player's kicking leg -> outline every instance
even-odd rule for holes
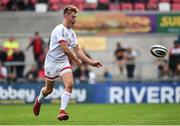
[[[65,112],[65,110],[69,102],[72,90],[73,84],[73,78],[72,71],[68,71],[70,72],[65,73],[61,76],[64,83],[65,88],[63,94],[61,96],[61,104],[60,109],[58,114],[57,119],[62,121],[63,120],[67,120],[69,119],[69,115]]]
[[[53,91],[54,83],[54,81],[52,80],[47,80],[46,78],[45,83],[45,87],[42,88],[40,92],[39,96],[36,97],[33,108],[34,115],[37,116],[39,115],[40,111],[41,104],[43,103],[45,97]]]

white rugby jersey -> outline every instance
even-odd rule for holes
[[[57,25],[53,30],[51,34],[50,45],[49,44],[49,49],[46,56],[46,60],[52,62],[64,62],[68,60],[68,57],[64,54],[63,50],[60,46],[60,41],[63,40],[67,42],[69,48],[72,48],[77,46],[77,40],[75,32],[71,29],[66,28],[63,24],[59,24],[61,25]]]

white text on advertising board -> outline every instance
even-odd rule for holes
[[[131,103],[133,98],[135,103],[142,103],[143,101],[143,99],[145,99],[147,103],[180,103],[180,87],[172,88],[174,87],[165,86],[161,87],[155,86],[143,87],[139,89],[136,88],[138,87],[124,87],[126,88],[119,87],[113,86],[115,87],[110,87],[109,92],[109,102],[112,103]]]

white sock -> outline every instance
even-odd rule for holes
[[[61,105],[60,109],[63,110],[65,110],[68,104],[70,99],[71,93],[64,91],[62,95],[61,96]]]
[[[43,102],[45,97],[42,92],[44,88],[45,87],[43,87],[40,92],[39,96],[38,97],[38,102],[41,103]]]

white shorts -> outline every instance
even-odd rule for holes
[[[67,61],[68,62],[58,63],[53,62],[45,61],[44,70],[45,70],[44,75],[45,73],[45,78],[49,80],[54,81],[57,77],[61,76],[65,73],[70,72],[72,72],[72,70],[69,62]]]

